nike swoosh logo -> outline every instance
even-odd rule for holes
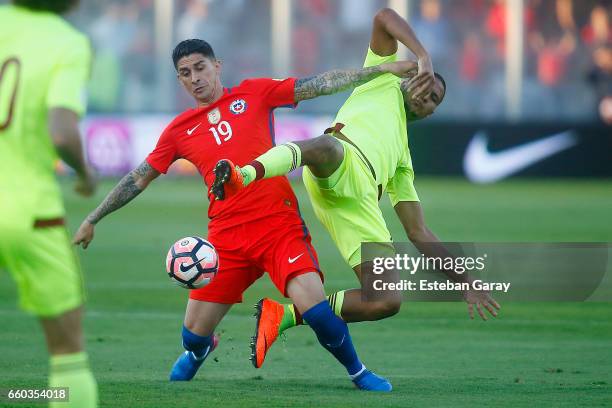
[[[201,124],[200,122],[199,124],[194,127],[194,128],[187,130],[187,134],[190,136]]]
[[[207,258],[203,258],[191,264],[188,264],[186,267],[184,263],[181,263],[179,266],[179,270],[180,268],[181,272],[186,272],[192,268],[194,266],[202,261],[206,259]]]
[[[303,254],[302,252],[301,254],[297,256],[294,258],[289,257],[288,260],[289,263],[291,264],[298,260]]]
[[[574,132],[570,130],[564,132],[497,152],[488,152],[488,135],[482,131],[477,133],[470,142],[465,153],[463,165],[466,176],[470,181],[478,183],[490,183],[498,181],[516,173],[558,153],[573,147],[578,143],[578,139]]]
[[[340,342],[336,345],[331,344],[327,344],[328,347],[331,348],[336,348],[340,347],[343,343],[346,337],[346,333],[342,338]]]

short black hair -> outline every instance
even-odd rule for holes
[[[58,14],[63,14],[69,11],[78,5],[79,0],[13,0],[13,4],[33,10],[40,11],[49,11]]]
[[[434,74],[436,78],[440,80],[443,86],[444,93],[441,98],[440,103],[444,100],[446,93],[446,83],[442,75],[436,72]]]
[[[179,42],[181,43],[177,44],[172,53],[172,59],[176,70],[179,59],[184,57],[196,53],[200,53],[206,57],[214,60],[216,58],[213,50],[210,44],[204,40],[198,39],[190,39]]]

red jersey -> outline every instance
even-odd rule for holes
[[[176,117],[164,130],[155,148],[146,159],[153,168],[162,173],[166,173],[170,165],[179,158],[186,159],[196,166],[206,186],[210,203],[208,215],[211,220],[210,227],[218,229],[226,228],[278,213],[297,212],[297,201],[286,177],[276,177],[252,183],[234,196],[222,201],[216,200],[208,188],[214,180],[213,168],[220,159],[230,159],[235,165],[243,166],[251,162],[274,146],[274,122],[273,109],[283,106],[294,106],[295,100],[294,89],[295,77],[283,80],[265,79],[246,79],[237,87],[225,88],[222,97],[212,105],[188,110]]]

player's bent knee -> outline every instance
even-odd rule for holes
[[[326,135],[319,138],[318,143],[319,143],[322,156],[324,156],[326,163],[339,163],[342,161],[344,154],[344,150],[342,144],[335,138],[331,136]]]
[[[373,304],[369,311],[370,316],[371,320],[377,320],[387,318],[396,315],[400,311],[401,305],[401,299],[391,298],[393,299],[384,300]]]
[[[320,165],[327,165],[342,162],[344,151],[341,143],[335,138],[328,135],[323,135],[314,139],[301,147],[302,153],[302,160],[305,164],[317,166]]]
[[[401,304],[401,299],[394,299],[396,298],[385,301],[383,304],[383,313],[384,317],[390,317],[395,315],[400,312]]]

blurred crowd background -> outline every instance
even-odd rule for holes
[[[90,112],[176,112],[191,105],[190,99],[176,86],[166,87],[162,93],[159,87],[175,79],[170,57],[171,49],[159,50],[159,43],[173,45],[185,38],[202,38],[211,43],[217,55],[224,62],[223,80],[226,85],[238,84],[244,77],[273,76],[271,51],[274,33],[271,28],[272,10],[279,3],[272,0],[111,0],[103,1],[81,0],[81,7],[68,18],[90,37],[95,51],[89,98]],[[520,118],[526,120],[565,121],[594,121],[612,104],[612,57],[611,2],[592,0],[524,0],[523,32],[524,44],[522,92]],[[434,120],[463,119],[496,120],[505,118],[505,95],[507,18],[505,0],[407,0],[405,6],[410,22],[433,58],[435,68],[446,77],[449,89],[446,101]],[[306,76],[334,68],[351,68],[361,66],[368,42],[372,19],[377,9],[390,5],[387,0],[286,0],[290,5],[289,37],[291,52],[287,75]],[[333,113],[343,100],[343,96],[334,96],[303,105],[303,113]],[[160,3],[171,16],[169,27],[160,17]],[[160,60],[160,53],[166,53],[167,58]]]

